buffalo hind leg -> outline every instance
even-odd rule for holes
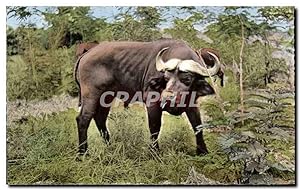
[[[151,144],[151,148],[156,149],[154,150],[159,150],[158,139],[159,134],[161,126],[161,121],[162,111],[159,105],[157,105],[153,106],[147,107],[148,121],[148,123],[151,135],[151,139],[152,143]]]
[[[197,155],[203,154],[207,154],[208,152],[206,145],[203,138],[203,131],[198,129],[197,130],[197,126],[201,125],[202,122],[201,121],[200,113],[198,109],[199,108],[194,107],[193,108],[189,108],[186,112],[188,118],[191,124],[196,136],[197,150]]]
[[[87,133],[90,122],[92,118],[93,118],[97,108],[97,106],[99,102],[99,96],[95,95],[94,96],[84,97],[82,97],[82,108],[79,114],[76,118],[78,130],[79,142],[79,149],[78,151],[79,155],[82,155],[86,153],[88,147],[87,138]]]
[[[96,125],[101,135],[104,139],[106,143],[109,143],[110,137],[109,133],[107,129],[106,124],[107,117],[109,113],[110,107],[104,107],[99,104],[95,116],[94,114],[94,119],[96,123]]]

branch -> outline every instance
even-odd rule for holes
[[[245,42],[244,31],[244,24],[241,17],[239,16],[241,24],[241,33],[242,37],[241,46],[239,57],[240,62],[239,65],[240,69],[239,67],[240,75],[240,97],[241,104],[240,106],[242,116],[244,113],[244,99],[243,82],[243,70],[242,66],[243,64],[243,60],[242,55],[243,57],[243,51]]]

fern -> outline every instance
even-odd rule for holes
[[[244,167],[239,183],[245,183],[260,184],[264,182],[267,184],[272,183],[273,178],[271,170],[276,170],[294,172],[294,164],[293,160],[285,159],[279,161],[275,159],[272,162],[269,158],[280,151],[282,152],[286,151],[278,148],[277,142],[286,146],[292,147],[294,143],[294,126],[295,128],[294,117],[294,93],[292,92],[281,93],[277,91],[272,91],[268,90],[262,91],[261,90],[256,93],[248,93],[244,102],[245,104],[245,109],[243,114],[238,110],[228,112],[224,115],[231,130],[225,134],[222,134],[219,138],[219,142],[223,151],[228,154],[228,158],[229,162],[238,163],[244,165]]]

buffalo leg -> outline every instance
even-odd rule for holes
[[[201,123],[200,110],[199,112],[198,108],[188,108],[190,109],[186,111],[187,116],[191,124],[196,136],[197,150],[197,154],[204,154],[208,153],[208,151],[206,147],[206,145],[203,138],[203,131],[198,129],[197,130],[197,126],[201,125],[202,121]]]
[[[106,143],[108,143],[110,138],[110,136],[106,126],[106,123],[107,117],[109,113],[110,108],[108,107],[103,107],[99,104],[98,108],[97,109],[95,116],[94,114],[94,119],[96,123],[96,125],[100,133],[104,139]]]
[[[87,133],[90,122],[94,115],[96,111],[99,100],[98,96],[91,96],[89,97],[83,97],[82,100],[82,108],[79,115],[76,118],[78,130],[79,142],[79,154],[82,155],[87,151],[88,144],[87,143]]]
[[[153,148],[157,150],[159,149],[158,140],[158,136],[160,131],[161,123],[162,110],[161,110],[160,106],[154,106],[150,107],[147,107],[148,119],[148,123],[151,135],[152,147]]]

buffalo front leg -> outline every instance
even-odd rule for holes
[[[196,127],[202,124],[200,115],[200,111],[196,107],[194,108],[189,108],[186,112],[188,118],[191,124],[194,131],[196,137],[197,151],[197,155],[204,154],[208,153],[208,151],[206,147],[206,145],[203,138],[203,130]]]
[[[148,120],[149,130],[150,128],[151,137],[150,137],[152,142],[151,145],[152,148],[156,150],[159,150],[158,139],[159,131],[160,133],[161,121],[162,111],[159,105],[157,105],[153,106],[147,107]]]

